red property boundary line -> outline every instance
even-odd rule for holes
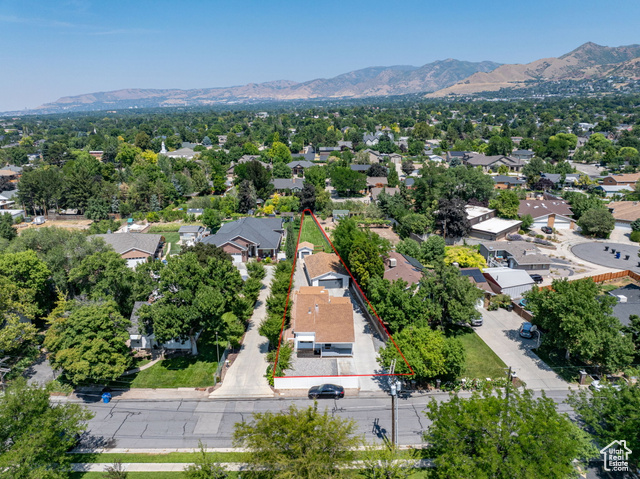
[[[408,376],[414,375],[414,371],[386,327],[373,306],[368,299],[362,290],[349,269],[335,248],[333,244],[313,213],[310,209],[305,209],[302,214],[290,278],[289,287],[282,321],[278,347],[274,364],[273,369],[274,378],[301,378],[324,377],[363,377]],[[275,376],[276,371],[279,358],[280,347],[282,343],[287,310],[288,308],[292,285],[292,281],[296,266],[298,256],[297,255],[304,219],[307,212],[311,215],[316,225],[342,263],[352,280],[354,285],[358,288],[362,296],[395,347],[404,362],[409,369],[411,373],[399,373],[363,374],[341,375],[303,376]]]

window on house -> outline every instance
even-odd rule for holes
[[[331,349],[331,344],[329,343],[325,343],[324,345],[324,349],[327,350]]]

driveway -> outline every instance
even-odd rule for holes
[[[519,315],[502,309],[495,311],[482,310],[484,325],[474,329],[485,342],[505,363],[507,367],[511,366],[519,378],[526,383],[527,388],[534,389],[552,390],[567,389],[569,385],[553,372],[532,350],[536,343],[535,339],[525,339],[520,337],[518,332],[523,320]]]
[[[268,350],[268,340],[258,333],[260,325],[266,317],[266,300],[270,292],[270,286],[274,273],[274,266],[266,266],[266,275],[262,282],[264,286],[259,295],[256,307],[250,320],[239,354],[226,373],[221,387],[212,392],[209,397],[214,399],[225,398],[242,398],[273,397],[274,394],[265,377],[264,378],[268,364],[266,357]]]

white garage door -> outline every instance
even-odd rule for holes
[[[535,228],[539,228],[543,226],[547,226],[548,224],[548,217],[546,216],[544,217],[538,218],[534,220],[533,227]]]
[[[242,262],[242,254],[231,254],[232,260],[233,262],[237,263]]]
[[[554,228],[559,230],[568,229],[570,228],[571,222],[570,220],[563,218],[556,217],[554,224]]]
[[[620,229],[631,231],[631,227],[629,223],[617,222],[615,224],[615,228]]]

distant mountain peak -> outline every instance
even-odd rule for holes
[[[450,86],[476,72],[490,72],[501,64],[489,61],[477,62],[461,61],[449,58],[445,60],[432,62],[419,67],[408,65],[381,66],[364,68],[339,75],[332,78],[320,78],[303,82],[297,82],[282,80],[229,87],[205,88],[189,90],[169,89],[128,89],[106,92],[98,92],[61,98],[55,102],[46,104],[33,111],[37,113],[56,113],[66,111],[76,111],[107,110],[127,108],[149,108],[165,106],[203,106],[221,104],[281,100],[340,99],[378,97],[423,93]]]

